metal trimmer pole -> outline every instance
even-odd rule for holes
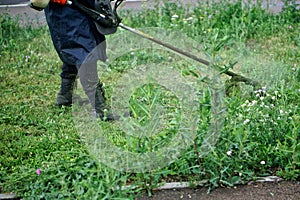
[[[155,38],[143,32],[130,27],[120,23],[119,25],[120,27],[133,33],[147,39],[165,47],[174,51],[180,54],[192,59],[205,65],[210,66],[211,64],[209,61],[199,58],[196,56],[188,52],[182,50],[169,44]],[[259,85],[259,83],[243,76],[235,73],[231,71],[227,70],[228,71],[223,72],[227,75],[231,76],[233,81],[242,82],[253,86],[254,87],[260,86]]]

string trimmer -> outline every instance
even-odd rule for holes
[[[118,26],[137,35],[156,43],[169,49],[175,52],[185,56],[207,66],[211,66],[213,64],[208,61],[198,57],[188,52],[178,48],[168,43],[164,42],[149,35],[143,32],[130,27],[125,25],[121,23],[121,18],[118,16],[117,9],[122,3],[125,0],[116,0],[113,10],[110,3],[111,0],[95,0],[95,9],[92,9],[84,5],[77,0],[31,0],[31,4],[33,8],[38,9],[42,9],[45,4],[45,1],[50,2],[58,3],[64,5],[71,5],[81,11],[88,16],[94,21],[96,25],[98,30],[105,35],[114,33],[117,29]],[[231,80],[235,82],[243,82],[256,88],[260,86],[258,82],[231,71],[227,69],[221,72],[231,77]]]

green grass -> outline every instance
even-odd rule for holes
[[[207,187],[213,188],[225,185],[231,186],[253,180],[260,176],[277,175],[289,180],[299,180],[300,168],[300,145],[299,140],[300,120],[299,116],[300,88],[300,39],[300,13],[291,6],[286,8],[284,12],[273,14],[268,13],[256,6],[242,8],[240,2],[235,4],[213,3],[212,7],[207,5],[197,8],[186,8],[174,3],[167,3],[165,8],[159,7],[154,11],[132,12],[122,11],[123,23],[137,28],[154,27],[182,32],[201,46],[194,51],[209,60],[216,66],[222,67],[237,62],[232,70],[260,82],[263,88],[255,89],[242,83],[230,83],[230,78],[225,75],[220,76],[227,93],[223,98],[223,107],[227,109],[217,117],[211,115],[211,105],[212,91],[208,89],[203,77],[196,77],[198,64],[188,62],[163,50],[142,50],[119,57],[102,77],[109,97],[113,94],[113,88],[120,76],[127,71],[148,63],[162,63],[166,66],[171,65],[184,77],[199,81],[196,86],[199,91],[198,129],[193,139],[193,145],[184,151],[178,159],[161,169],[153,169],[142,173],[122,172],[110,168],[98,161],[97,152],[92,153],[90,146],[86,145],[77,130],[73,121],[71,108],[57,108],[54,104],[60,82],[59,77],[61,64],[54,50],[47,27],[20,27],[17,21],[4,14],[0,16],[0,69],[0,86],[1,90],[0,109],[0,192],[13,192],[25,199],[132,199],[145,189],[149,191],[165,180],[176,180],[195,181],[208,180]],[[169,144],[176,134],[182,114],[177,97],[171,92],[156,84],[148,84],[135,90],[130,99],[130,106],[133,112],[135,123],[144,126],[157,115],[156,105],[161,106],[171,115],[161,121],[166,128],[149,138],[138,138],[128,135],[114,123],[100,122],[108,140],[118,147],[135,152],[150,152]],[[215,119],[215,128],[221,128],[214,148],[206,155],[202,157],[203,139]],[[129,183],[139,185],[138,189],[117,190],[118,186],[122,186]],[[114,36],[108,36],[107,42],[114,41]],[[40,176],[36,172],[37,168],[42,170]]]

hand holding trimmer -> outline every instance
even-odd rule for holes
[[[47,5],[51,2],[63,5],[71,4],[71,1],[67,0],[31,0],[30,2],[30,6],[35,9],[40,11],[47,7]]]

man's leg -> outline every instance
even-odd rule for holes
[[[71,106],[72,104],[72,97],[74,86],[78,71],[75,65],[69,65],[64,63],[62,67],[61,79],[61,83],[60,90],[57,96],[56,103],[59,106]]]
[[[109,108],[106,103],[105,92],[103,88],[103,84],[99,81],[97,70],[97,66],[96,62],[91,62],[89,63],[85,63],[80,66],[79,73],[80,81],[83,88],[86,94],[87,95],[93,109],[92,114],[99,118],[103,120],[110,121],[114,120],[118,117],[112,115],[109,111]]]

